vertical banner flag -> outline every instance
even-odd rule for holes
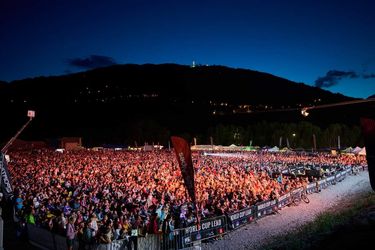
[[[361,118],[361,123],[362,131],[364,138],[365,145],[366,151],[366,157],[368,165],[368,168],[371,186],[374,191],[375,189],[375,121],[374,119],[366,118]]]
[[[194,171],[192,161],[190,146],[187,141],[182,138],[174,136],[172,136],[171,139],[173,147],[174,148],[181,171],[184,181],[184,183],[187,189],[189,195],[194,203],[195,203],[195,197],[194,176]]]
[[[1,188],[5,198],[8,200],[13,198],[13,190],[11,185],[11,181],[5,158],[6,157],[2,154],[4,153],[0,153],[0,161],[1,179]]]

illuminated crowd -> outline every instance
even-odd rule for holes
[[[291,166],[329,166],[334,169],[344,166],[365,166],[366,162],[363,156],[342,155],[334,156],[326,154],[248,152],[242,153],[205,155],[199,152],[192,153],[195,171],[196,201],[197,213],[187,194],[175,155],[173,151],[161,150],[146,152],[120,151],[107,150],[101,151],[91,151],[87,150],[58,152],[47,150],[34,151],[12,152],[9,167],[16,196],[15,203],[16,215],[20,222],[25,222],[49,229],[54,232],[66,235],[67,228],[75,228],[79,239],[87,244],[95,242],[108,243],[113,240],[126,238],[130,240],[137,235],[160,232],[169,233],[174,229],[192,225],[197,221],[196,214],[202,219],[208,217],[231,213],[269,199],[273,199],[295,188],[305,186],[312,180],[305,177],[296,177],[280,174]]]

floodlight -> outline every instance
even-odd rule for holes
[[[27,115],[30,119],[34,118],[35,116],[35,111],[33,110],[28,110]]]
[[[306,117],[310,114],[307,112],[307,108],[303,108],[301,111],[301,114]]]

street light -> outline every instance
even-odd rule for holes
[[[296,138],[296,133],[293,133],[292,136],[292,146],[295,147],[296,147],[295,136]]]

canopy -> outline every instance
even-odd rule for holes
[[[358,155],[366,155],[366,149],[364,146],[361,150],[361,151],[358,152]]]
[[[269,149],[268,152],[278,152],[279,150],[280,149],[276,146],[274,146],[274,147]]]
[[[256,147],[248,146],[244,148],[244,150],[249,151],[256,151]]]
[[[363,149],[361,148],[357,146],[357,147],[354,148],[352,152],[352,153],[357,154]]]
[[[293,151],[286,147],[283,148],[278,151],[283,152],[291,152]]]
[[[352,153],[353,149],[352,147],[349,147],[343,150],[341,151],[344,153]]]

